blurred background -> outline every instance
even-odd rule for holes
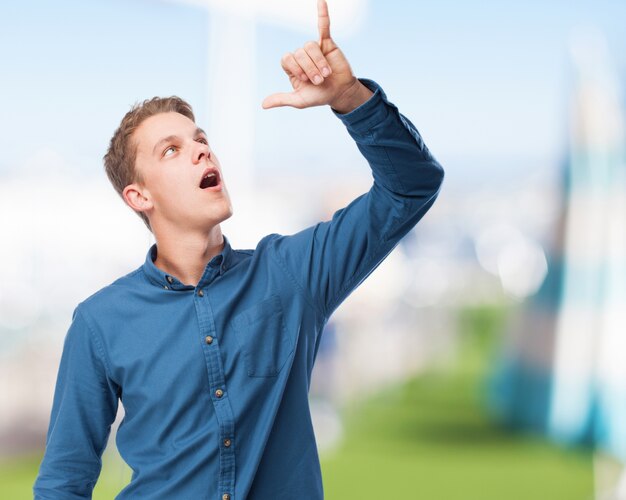
[[[616,0],[499,2],[330,0],[331,32],[358,76],[374,79],[418,129],[447,174],[436,205],[385,261],[338,309],[324,336],[310,391],[327,498],[605,500],[626,498],[626,204],[625,136],[626,2]],[[342,125],[327,108],[261,110],[264,96],[291,88],[279,65],[281,56],[316,38],[316,0],[201,1],[116,0],[25,0],[0,3],[1,112],[0,137],[0,498],[29,499],[43,452],[61,349],[74,307],[87,296],[142,264],[153,238],[138,217],[118,197],[106,178],[101,160],[113,132],[132,103],[157,95],[179,95],[190,102],[221,161],[236,213],[221,227],[235,248],[254,248],[261,236],[273,232],[289,234],[329,216],[371,186],[370,170]],[[124,413],[121,404],[93,498],[113,498],[130,480],[131,472],[115,450],[115,431]]]

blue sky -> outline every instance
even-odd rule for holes
[[[454,181],[532,168],[556,167],[565,144],[570,69],[567,58],[568,38],[573,31],[593,26],[605,33],[620,73],[624,74],[626,2],[602,0],[594,2],[541,1],[514,2],[500,1],[464,2],[448,0],[422,2],[371,0],[360,32],[345,39],[339,31],[332,33],[352,63],[356,75],[372,78],[382,84],[389,97],[417,126]],[[193,103],[201,126],[206,120],[206,90],[210,68],[207,49],[210,13],[194,7],[150,0],[66,0],[62,1],[24,0],[1,4],[0,59],[3,63],[0,89],[4,97],[0,125],[4,153],[0,159],[0,173],[16,171],[40,149],[54,149],[75,171],[102,176],[101,159],[113,131],[132,102],[156,95],[178,94]],[[317,36],[261,24],[258,29],[258,100],[255,162],[262,168],[290,169],[324,165],[329,154],[348,159],[353,148],[347,135],[342,135],[328,109],[262,111],[259,104],[265,95],[289,88],[278,62],[282,54]]]

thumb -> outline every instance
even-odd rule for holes
[[[276,93],[266,97],[263,101],[262,104],[263,109],[267,109],[284,106],[301,107],[301,102],[294,92],[290,92],[288,93]]]

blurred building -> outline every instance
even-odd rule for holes
[[[562,443],[589,445],[626,465],[626,363],[622,360],[626,349],[626,140],[624,124],[623,87],[611,62],[604,39],[598,35],[587,35],[572,44],[573,82],[570,117],[569,146],[563,172],[562,209],[551,240],[547,277],[538,293],[531,298],[509,331],[494,382],[492,403],[495,414],[503,421],[513,426],[543,432]],[[626,473],[622,487],[613,485],[610,498],[626,498]]]

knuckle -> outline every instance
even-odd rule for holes
[[[305,49],[301,47],[295,50],[294,55],[298,58],[303,58],[306,54]]]
[[[304,48],[309,51],[310,51],[314,50],[318,48],[318,44],[316,42],[312,41],[309,41],[304,44]]]
[[[314,58],[315,64],[320,68],[321,68],[328,65],[327,61],[324,56],[320,55],[319,57]]]

